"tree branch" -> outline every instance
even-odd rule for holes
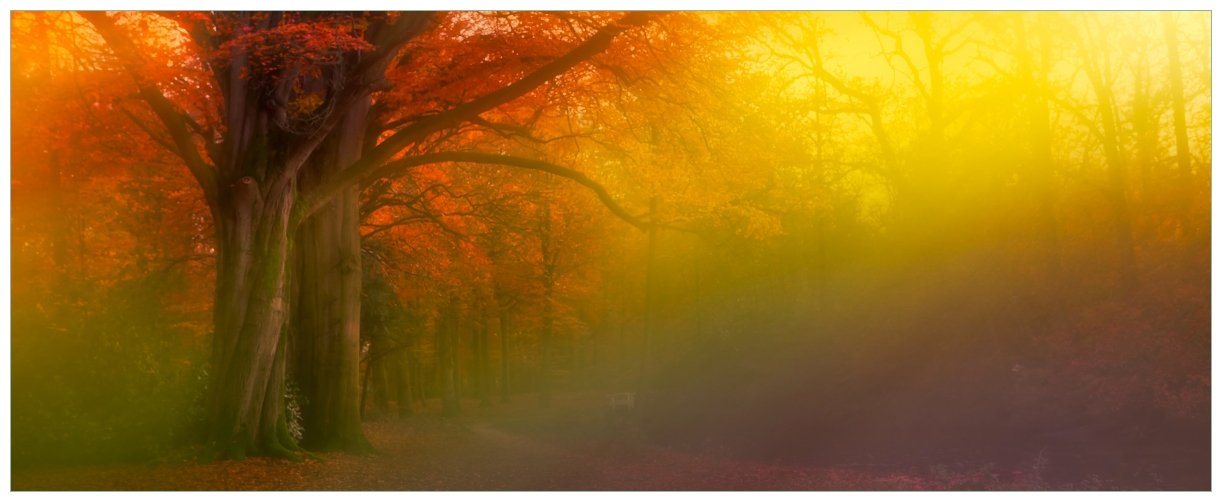
[[[313,153],[345,117],[345,111],[384,85],[385,81],[384,72],[399,49],[410,40],[424,32],[431,24],[435,14],[428,12],[405,13],[392,25],[385,25],[372,34],[375,51],[361,59],[358,67],[352,74],[344,92],[333,98],[338,103],[334,110],[312,134],[289,153],[282,177],[286,179],[295,178],[299,171]]]
[[[158,136],[153,127],[141,120],[128,110],[121,105],[116,107],[133,123],[146,133],[148,137],[171,153],[177,154],[177,149],[172,143]]]
[[[619,205],[603,186],[579,171],[540,160],[497,154],[477,152],[438,152],[400,159],[385,165],[371,174],[380,177],[400,176],[408,169],[422,165],[449,162],[459,162],[502,165],[543,172],[570,179],[591,190],[608,209],[619,218],[639,229],[646,230],[650,224],[634,216]],[[316,208],[307,208],[311,212]]]
[[[635,12],[601,28],[592,36],[565,54],[530,73],[515,82],[490,93],[440,113],[425,117],[401,129],[369,151],[358,161],[335,174],[306,195],[307,204],[302,205],[306,212],[300,215],[299,220],[304,219],[324,201],[328,200],[345,187],[367,177],[408,146],[419,141],[440,130],[458,125],[486,111],[511,101],[526,94],[584,61],[606,50],[617,36],[631,27],[643,24],[651,17],[649,13]]]
[[[188,128],[189,117],[175,105],[140,72],[141,54],[130,38],[119,30],[109,16],[100,11],[83,11],[77,13],[91,23],[118,57],[125,69],[136,82],[141,98],[149,104],[168,132],[174,145],[173,151],[183,160],[202,189],[209,204],[215,207],[218,200],[218,184],[216,170],[203,159],[196,147],[193,134]]]

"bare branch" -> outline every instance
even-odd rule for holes
[[[591,190],[614,215],[643,231],[648,228],[649,223],[642,221],[627,211],[615,201],[603,186],[579,171],[544,161],[507,155],[476,152],[438,152],[401,159],[387,164],[373,174],[380,177],[401,175],[408,169],[421,165],[450,162],[458,162],[502,165],[543,172],[570,179]]]

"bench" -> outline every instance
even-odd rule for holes
[[[625,412],[633,410],[635,406],[635,394],[630,392],[624,392],[620,393],[610,394],[608,397],[608,407],[610,411],[614,413],[619,412]]]

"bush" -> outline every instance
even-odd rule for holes
[[[151,460],[163,457],[197,438],[207,377],[204,362],[206,358],[204,335],[169,310],[164,301],[167,291],[180,284],[178,278],[161,274],[80,293],[58,305],[39,304],[27,298],[14,298],[12,411],[13,463],[17,466]]]

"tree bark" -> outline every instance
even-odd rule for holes
[[[551,359],[553,326],[554,322],[553,301],[555,276],[555,251],[552,246],[551,233],[551,213],[549,203],[545,200],[541,206],[539,215],[540,233],[540,248],[543,267],[542,283],[543,287],[542,308],[542,328],[540,338],[540,371],[538,384],[540,408],[550,408],[552,398],[552,363]]]
[[[361,429],[361,404],[358,396],[361,292],[362,276],[359,227],[359,189],[354,186],[346,189],[300,224],[297,234],[296,275],[298,282],[293,331],[295,338],[297,368],[303,368],[294,376],[306,399],[303,409],[303,446],[313,450],[363,452],[371,448]],[[360,158],[370,103],[366,101],[352,109],[326,142],[319,147],[301,181],[304,190],[313,187],[323,178]]]
[[[415,400],[416,404],[423,406],[425,402],[426,396],[424,381],[424,370],[420,360],[416,356],[414,350],[409,350],[407,356],[409,361],[410,383],[412,395]],[[413,349],[414,349],[416,341],[413,341]]]
[[[509,376],[509,367],[510,363],[509,350],[509,315],[505,308],[503,307],[499,309],[499,330],[501,374],[500,397],[502,403],[509,403],[510,399]]]
[[[1176,156],[1179,173],[1179,181],[1181,194],[1179,198],[1181,202],[1179,209],[1182,216],[1186,214],[1191,205],[1193,194],[1191,188],[1192,169],[1186,121],[1186,106],[1183,87],[1182,67],[1180,59],[1180,54],[1172,12],[1163,12],[1161,16],[1169,63],[1168,70],[1168,83],[1172,101],[1176,147]]]
[[[1102,67],[1100,62],[1092,61],[1090,51],[1083,51],[1087,58],[1085,69],[1094,91],[1102,124],[1101,137],[1107,167],[1108,183],[1106,192],[1113,214],[1113,231],[1119,249],[1120,259],[1119,269],[1121,286],[1128,289],[1136,285],[1136,261],[1131,218],[1128,201],[1127,176],[1124,157],[1121,151],[1121,140],[1114,94],[1111,83],[1105,79],[1106,68]]]
[[[412,400],[413,398],[412,387],[414,380],[412,373],[413,366],[410,354],[410,349],[404,348],[401,353],[394,356],[395,365],[394,380],[395,397],[397,408],[397,414],[399,418],[405,418],[412,415],[413,411]]]
[[[371,391],[374,397],[373,407],[376,412],[375,416],[380,417],[384,417],[388,416],[391,410],[390,405],[393,395],[393,384],[391,380],[392,368],[393,363],[389,357],[382,357],[373,363],[373,379]]]
[[[655,287],[656,279],[656,246],[657,234],[656,225],[650,225],[647,234],[647,247],[645,281],[644,302],[644,315],[642,332],[639,386],[644,387],[648,378],[650,351],[655,326],[656,296]],[[657,221],[658,198],[655,196],[650,198],[650,215],[651,221]]]
[[[437,331],[438,362],[440,391],[443,405],[443,415],[449,417],[456,416],[459,412],[459,396],[457,390],[457,377],[456,373],[454,340],[457,332],[457,317],[458,301],[457,297],[452,295],[447,304],[443,306],[442,321]]]
[[[1049,278],[1061,277],[1059,232],[1055,215],[1056,190],[1054,184],[1054,165],[1051,123],[1047,90],[1047,67],[1049,59],[1050,43],[1045,33],[1038,37],[1040,56],[1037,61],[1034,50],[1029,42],[1029,35],[1020,17],[1018,27],[1018,58],[1024,86],[1029,92],[1026,109],[1031,124],[1033,169],[1029,181],[1037,202],[1038,220],[1037,241],[1042,243],[1046,271]]]
[[[481,407],[491,407],[491,375],[489,365],[489,317],[485,309],[481,309],[481,323],[476,334],[477,342],[474,346],[476,351],[475,360],[476,372],[478,376],[477,391]]]
[[[284,408],[284,390],[286,338],[282,328],[287,319],[286,282],[287,263],[292,244],[288,227],[294,200],[291,183],[280,183],[262,191],[254,178],[247,176],[237,181],[222,206],[223,218],[218,226],[218,282],[214,320],[217,330],[215,334],[208,413],[209,422],[208,441],[215,455],[230,458],[242,458],[249,454],[264,454],[295,458],[298,448],[288,432]]]

